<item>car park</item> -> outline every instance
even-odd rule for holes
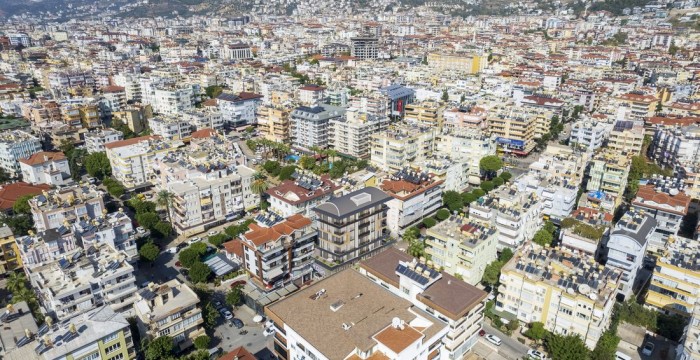
[[[486,340],[497,346],[500,346],[502,342],[502,340],[498,337],[494,335],[490,334],[486,334],[485,337]]]
[[[546,359],[545,355],[541,352],[533,349],[529,349],[527,353],[529,359],[538,360],[544,360]]]
[[[232,319],[231,320],[232,324],[238,329],[240,329],[244,327],[244,326],[243,322],[240,319],[234,318]]]

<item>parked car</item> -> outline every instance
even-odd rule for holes
[[[213,304],[216,310],[218,311],[223,308],[224,308],[224,305],[219,301],[215,301]]]
[[[646,342],[642,350],[642,354],[647,356],[651,356],[654,350],[655,346],[652,342]]]
[[[270,319],[271,320],[267,320],[264,325],[265,328],[269,328],[274,326],[274,321]]]
[[[179,244],[176,247],[176,248],[178,252],[183,249],[187,247],[188,245],[188,244],[184,242]]]
[[[231,283],[230,287],[233,288],[237,286],[245,286],[247,282],[244,280],[239,280]]]
[[[485,339],[493,344],[497,346],[500,346],[502,342],[502,340],[498,337],[494,335],[490,334],[486,334],[488,335],[485,335]]]
[[[206,234],[211,237],[212,236],[216,235],[220,232],[215,230],[211,230]]]
[[[243,328],[244,324],[243,323],[240,319],[234,318],[230,320],[236,328],[239,329]]]
[[[615,355],[615,360],[632,360],[632,357],[619,351],[617,351]]]
[[[222,315],[226,320],[230,320],[233,318],[233,314],[228,310],[223,308],[219,310]]]
[[[94,184],[96,183],[96,179],[92,177],[87,177],[86,180],[89,184]]]
[[[271,328],[268,328],[263,331],[263,335],[266,337],[272,335],[276,332],[276,329],[273,327],[269,327]]]
[[[481,329],[478,334],[483,337],[485,334],[485,330],[483,329]]]
[[[147,231],[142,227],[137,227],[136,230],[139,234],[143,234]]]
[[[544,360],[546,359],[545,355],[541,352],[533,349],[529,349],[527,353],[527,354],[530,359],[537,360]]]
[[[188,240],[188,244],[190,244],[190,245],[200,241],[202,239],[198,237],[193,237]]]
[[[176,247],[171,247],[166,250],[169,253],[175,254],[180,250]]]

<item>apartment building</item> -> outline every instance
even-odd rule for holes
[[[546,218],[560,220],[567,217],[573,212],[576,207],[576,201],[579,188],[579,183],[573,183],[566,179],[542,177],[531,173],[528,173],[515,180],[515,185],[519,191],[532,193],[536,195],[542,203],[542,213]]]
[[[571,183],[580,183],[583,179],[591,154],[586,152],[582,153],[568,146],[556,144],[551,144],[546,147],[545,151],[540,154],[539,158],[528,167],[528,172],[547,179],[559,179],[566,180]]]
[[[499,293],[496,299],[495,309],[502,312],[523,323],[541,322],[547,330],[558,334],[579,336],[589,349],[593,349],[604,331],[608,329],[616,299],[617,289],[623,273],[617,268],[599,266],[593,257],[582,252],[566,249],[544,248],[529,242],[501,269]]]
[[[444,269],[444,271],[461,279],[474,286],[481,281],[486,266],[497,259],[497,250],[498,236],[496,228],[474,222],[464,218],[453,216],[426,231],[426,254],[430,255],[430,260],[437,266]]]
[[[147,124],[147,120],[153,116],[153,110],[151,104],[132,104],[122,111],[116,112],[113,113],[113,119],[118,119],[128,126],[127,127],[135,133],[140,133],[146,129]]]
[[[137,233],[135,229],[131,218],[122,211],[108,213],[91,220],[80,220],[72,224],[71,229],[76,239],[82,243],[83,248],[87,249],[91,246],[97,246],[100,244],[106,244],[125,255],[128,262],[134,264],[139,258],[137,243],[137,238],[141,237],[146,234]]]
[[[23,103],[21,106],[22,117],[30,121],[33,129],[37,130],[47,126],[51,123],[59,121],[62,119],[61,112],[61,108],[55,100],[39,100],[29,103]]]
[[[11,176],[18,177],[22,174],[18,160],[27,158],[36,153],[42,151],[42,146],[40,140],[36,137],[26,132],[19,130],[12,130],[0,132],[0,168],[6,172]]]
[[[366,113],[360,113],[356,109],[350,108],[346,112],[344,117],[330,119],[329,135],[328,142],[329,147],[342,154],[348,155],[358,159],[369,158],[370,156],[371,135],[386,130],[389,125],[389,118],[385,117],[381,117]]]
[[[351,56],[355,57],[362,60],[371,59],[378,59],[379,43],[378,38],[370,37],[354,37],[350,39],[351,41]]]
[[[581,251],[598,258],[603,249],[602,242],[609,238],[609,232],[611,223],[613,219],[613,215],[590,208],[580,207],[570,217],[565,219],[560,222],[561,227],[560,236],[561,246],[574,250]]]
[[[393,84],[379,89],[384,110],[382,114],[396,118],[400,118],[404,115],[406,106],[414,102],[415,98],[415,90],[398,84]]]
[[[196,100],[194,90],[192,87],[187,85],[178,87],[179,86],[157,86],[152,89],[152,96],[149,96],[150,103],[154,113],[166,115],[176,115],[180,113],[194,109],[195,101]]]
[[[67,183],[72,182],[70,169],[68,160],[62,152],[44,152],[42,151],[34,154],[30,157],[19,160],[20,168],[22,174],[22,178],[25,182],[35,184],[46,184],[54,186],[64,185]]]
[[[488,63],[487,56],[483,56],[482,54],[470,53],[449,53],[432,52],[427,55],[427,62],[430,67],[441,72],[447,71],[451,71],[462,74],[477,74],[484,70]]]
[[[102,125],[99,107],[95,104],[63,104],[61,110],[63,122],[72,129],[90,128],[89,129],[98,127]]]
[[[188,111],[181,114],[183,120],[190,123],[193,128],[193,131],[207,129],[222,130],[224,127],[224,122],[223,117],[219,111],[215,108],[207,108]]]
[[[107,86],[102,88],[102,97],[99,102],[101,111],[107,115],[111,115],[112,112],[116,111],[120,111],[126,107],[127,102],[127,98],[126,91],[125,87],[112,85],[114,86]]]
[[[638,272],[641,268],[650,238],[654,232],[658,222],[653,218],[643,212],[639,212],[634,210],[630,210],[624,214],[622,218],[615,224],[605,245],[605,256],[607,259],[606,265],[618,268],[622,271],[622,277],[618,289],[619,293],[626,298],[632,294],[633,287]]]
[[[313,209],[317,206],[329,200],[338,187],[327,175],[319,177],[311,174],[305,174],[301,172],[296,172],[293,176],[294,180],[285,180],[277,186],[270,188],[266,192],[269,196],[270,206],[270,210],[284,217],[288,217],[298,213],[313,218],[314,214]]]
[[[680,184],[677,180],[668,182],[664,180],[656,179],[652,179],[646,182],[640,182],[639,190],[632,201],[632,208],[651,216],[657,221],[657,226],[649,241],[649,250],[652,251],[662,250],[670,237],[676,237],[680,229],[683,219],[688,213],[692,198],[679,190]]]
[[[77,185],[53,190],[44,191],[29,201],[35,228],[39,232],[51,229],[56,229],[65,226],[66,222],[71,223],[82,219],[86,216],[90,219],[94,219],[103,215],[106,210],[103,198],[103,192],[97,189],[94,185],[88,186],[78,186]]]
[[[498,242],[497,246],[499,249],[506,248],[516,249],[524,242],[532,238],[537,230],[542,226],[542,203],[534,193],[522,192],[507,187],[503,187],[479,199],[470,205],[469,212],[469,218],[478,223],[495,227],[498,235]]]
[[[21,269],[23,265],[19,249],[14,236],[11,230],[8,226],[4,225],[0,227],[0,275],[4,276],[16,270]]]
[[[591,118],[584,118],[584,119],[576,122],[571,125],[571,131],[569,140],[572,147],[577,147],[589,151],[593,151],[603,146],[604,143],[612,130],[610,124]]]
[[[62,359],[136,359],[137,355],[135,350],[133,337],[127,320],[121,313],[115,313],[110,306],[101,306],[60,323],[50,325],[46,324],[37,329],[35,322],[30,328],[33,338],[27,338],[25,329],[17,329],[22,337],[18,338],[17,347],[4,354],[4,358],[8,360],[37,359],[55,360]],[[28,309],[23,310],[23,316],[32,316]],[[27,322],[17,321],[14,326],[25,324]]]
[[[382,182],[379,188],[393,198],[387,204],[388,209],[386,221],[388,230],[393,237],[399,237],[409,227],[417,224],[434,213],[442,206],[443,180],[437,179],[425,172],[414,171],[410,168],[404,168]]]
[[[371,135],[371,147],[370,160],[372,164],[385,171],[393,172],[401,170],[405,165],[428,158],[433,152],[437,129],[404,123],[399,123],[382,132],[375,133]]]
[[[676,350],[676,360],[696,360],[700,359],[700,307],[695,307],[688,324]]]
[[[443,113],[443,127],[446,129],[462,129],[466,128],[481,129],[486,129],[488,125],[486,119],[487,112],[484,108],[473,106],[475,107],[459,107],[450,109],[446,109]]]
[[[142,338],[147,338],[152,340],[161,336],[168,336],[172,338],[175,348],[186,349],[192,346],[194,341],[198,336],[205,335],[203,324],[202,311],[199,306],[200,300],[195,292],[185,284],[176,279],[161,284],[150,283],[147,287],[140,290],[134,295],[138,298],[133,307],[136,314],[138,328]]]
[[[48,87],[57,94],[62,95],[66,95],[68,89],[78,89],[82,88],[87,89],[95,89],[95,80],[90,71],[84,71],[77,69],[72,70],[60,71],[53,71],[48,74],[46,78]]]
[[[162,156],[167,152],[171,150],[171,145],[163,141],[157,136],[148,135],[114,142],[105,145],[106,153],[112,168],[112,176],[124,186],[132,189],[141,186],[146,186],[150,184],[155,174],[153,165],[156,157]]]
[[[246,92],[242,92],[237,95],[230,93],[224,93],[216,97],[218,108],[224,122],[232,127],[239,127],[249,125],[256,124],[256,115],[257,109],[262,100],[262,95]]]
[[[628,175],[631,163],[630,158],[623,154],[606,149],[594,155],[590,163],[589,179],[586,190],[589,191],[588,199],[593,202],[598,202],[599,206],[612,214],[622,201],[624,191],[626,187]]]
[[[38,296],[46,313],[50,314],[60,321],[72,318],[88,311],[108,304],[114,311],[121,312],[130,311],[135,299],[134,295],[137,289],[136,280],[133,267],[125,259],[125,255],[106,244],[96,244],[89,253],[80,248],[67,253],[60,259],[24,268],[27,277]]]
[[[297,98],[300,105],[309,107],[313,107],[318,106],[324,103],[326,98],[325,93],[326,88],[315,84],[311,84],[300,87],[297,91]]]
[[[700,268],[698,268],[698,262],[700,255],[700,244],[695,240],[678,237],[672,242],[668,242],[662,254],[656,261],[656,266],[652,275],[650,286],[645,298],[645,305],[667,314],[677,314],[687,316],[693,315],[700,307],[696,305],[700,299]]]
[[[317,252],[320,258],[326,259],[330,262],[343,263],[359,258],[369,252],[382,246],[388,235],[387,226],[387,204],[392,198],[376,187],[369,187],[357,190],[340,197],[333,198],[315,208],[316,218],[316,227],[319,231],[317,247]]]
[[[189,140],[193,131],[193,124],[191,119],[186,119],[179,114],[174,116],[156,116],[148,120],[149,128],[151,130],[151,134],[158,136],[167,141],[180,140]]]
[[[359,271],[375,283],[388,290],[393,294],[409,301],[418,308],[436,317],[447,324],[448,330],[447,335],[442,339],[443,345],[442,349],[435,348],[427,355],[435,359],[458,359],[468,355],[478,338],[478,333],[481,328],[483,319],[484,301],[487,293],[456,278],[446,272],[439,272],[423,260],[414,258],[395,248],[390,248],[361,263]],[[411,278],[414,273],[418,277]]]
[[[448,327],[435,316],[415,307],[413,303],[394,294],[351,268],[331,276],[273,304],[265,309],[266,315],[273,320],[277,329],[274,347],[277,357],[291,359],[334,359],[376,357],[386,359],[428,359],[428,354],[437,355],[442,348],[442,340],[448,332]],[[336,339],[330,343],[329,338]]]
[[[549,125],[550,119],[540,112],[522,108],[515,111],[512,108],[502,108],[492,109],[487,118],[489,133],[496,136],[497,142],[504,152],[511,153],[518,155],[527,155],[536,147],[536,140],[549,131]]]
[[[443,118],[444,106],[441,106],[437,101],[424,101],[420,103],[409,104],[405,106],[404,121],[441,129],[443,124]]]
[[[283,107],[276,107],[265,105],[261,105],[258,110],[257,118],[258,124],[258,128],[261,134],[265,139],[277,142],[287,142],[290,138],[290,111]]]
[[[643,123],[630,121],[617,121],[614,125],[609,137],[607,144],[608,148],[615,152],[631,155],[639,155],[643,146],[645,131]]]
[[[700,164],[700,133],[700,126],[696,125],[670,129],[659,128],[655,131],[653,140],[650,146],[649,155],[660,165],[666,168],[673,168],[686,166],[691,167]]]
[[[345,113],[344,108],[324,104],[319,106],[313,107],[300,106],[294,109],[290,115],[290,134],[293,146],[303,149],[310,149],[314,147],[327,148],[329,144],[330,120],[343,118]]]
[[[465,185],[470,184],[479,184],[481,174],[479,163],[482,157],[496,154],[496,144],[494,136],[488,136],[478,131],[463,129],[453,129],[436,135],[435,142],[435,154],[448,157],[454,162],[462,164],[464,177],[466,181],[461,182]],[[463,186],[456,189],[450,188],[446,183],[446,190],[453,190],[460,191],[467,186]]]
[[[269,226],[254,224],[250,224],[250,230],[240,236],[240,240],[233,240],[240,242],[243,251],[242,262],[242,267],[246,270],[254,284],[265,290],[276,289],[291,281],[298,281],[304,284],[312,279],[312,269],[314,246],[317,236],[317,232],[310,219],[300,214],[295,214],[276,224]]]
[[[656,110],[657,105],[659,101],[657,97],[653,95],[645,94],[641,92],[632,92],[623,94],[616,98],[620,105],[622,107],[626,110],[630,119],[640,121],[644,121],[645,119],[653,116]]]
[[[88,153],[103,152],[105,151],[105,145],[112,142],[124,140],[123,134],[121,131],[110,129],[100,129],[98,130],[92,131],[84,134],[85,147]]]

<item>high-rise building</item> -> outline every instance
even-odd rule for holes
[[[310,149],[314,147],[327,148],[329,144],[329,136],[331,120],[343,117],[345,112],[344,108],[327,105],[321,105],[314,107],[308,107],[304,106],[298,107],[291,112],[290,117],[290,135],[294,146],[304,149]]]
[[[375,37],[355,37],[351,39],[351,56],[364,60],[367,59],[377,59],[378,57],[379,39]]]

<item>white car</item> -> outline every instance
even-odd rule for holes
[[[178,251],[177,247],[171,247],[166,250],[167,252],[172,254],[176,254]]]
[[[497,346],[500,346],[502,342],[502,340],[498,337],[494,335],[490,334],[486,334],[488,335],[485,335],[485,339],[493,344]]]
[[[274,327],[271,327],[264,330],[263,335],[266,337],[274,334],[276,331]]]
[[[545,360],[546,358],[544,354],[543,353],[533,349],[529,349],[531,350],[528,350],[527,354],[530,359],[539,360]]]
[[[651,356],[653,352],[655,347],[653,343],[651,342],[646,342],[642,350],[642,354],[647,356]]]
[[[139,234],[142,234],[146,232],[146,230],[142,227],[137,227],[136,230]]]
[[[212,230],[208,232],[207,235],[211,237],[212,236],[217,235],[219,232],[215,230]]]
[[[264,327],[267,328],[265,329],[270,328],[274,326],[274,322],[273,320],[269,320],[265,322]]]
[[[233,318],[233,314],[228,310],[225,310],[225,309],[221,312],[222,314],[226,320],[229,320]]]
[[[200,241],[202,239],[198,237],[193,237],[188,240],[188,244],[190,244],[190,245]]]

